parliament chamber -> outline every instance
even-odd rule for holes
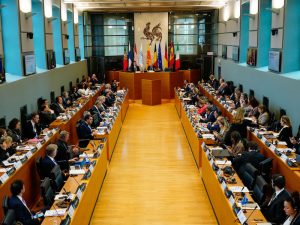
[[[99,224],[120,225],[176,224],[223,225],[300,225],[300,119],[299,114],[300,78],[300,0],[294,0],[122,0],[0,0],[0,199],[1,203],[0,222],[4,225],[55,225],[95,225]]]

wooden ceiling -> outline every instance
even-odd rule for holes
[[[66,3],[73,3],[77,7],[79,11],[104,12],[137,12],[170,11],[195,11],[220,8],[224,6],[224,4],[229,0],[62,0]]]

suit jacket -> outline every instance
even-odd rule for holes
[[[49,158],[50,157],[46,155],[44,159],[42,161],[40,167],[41,165],[41,172],[44,177],[50,177],[51,172],[53,168],[54,168],[56,164]]]
[[[3,149],[2,148],[0,145],[0,162],[4,161],[4,160],[8,159],[9,155],[8,151],[7,151]]]
[[[217,79],[215,79],[211,81],[211,86],[216,90],[218,90],[219,87],[219,83]]]
[[[66,108],[71,106],[72,104],[72,100],[69,96],[68,98],[62,97],[64,107]],[[68,102],[69,100],[69,104]]]
[[[286,142],[288,147],[292,147],[292,143],[290,141],[290,137],[294,136],[293,135],[292,131],[292,127],[284,127],[280,132],[278,138],[278,140],[283,141],[285,141]]]
[[[61,169],[64,170],[69,170],[69,164],[68,160],[69,160],[74,157],[72,152],[69,149],[69,145],[68,147],[67,143],[62,140],[58,139],[56,143],[57,147],[58,145],[57,153],[55,157],[55,161],[59,164]]]
[[[267,126],[269,122],[269,114],[266,112],[260,115],[259,116],[257,120],[257,122],[258,124],[263,126]]]
[[[232,123],[229,130],[228,131],[225,136],[224,141],[226,145],[231,145],[231,134],[234,130],[235,131],[239,132],[242,138],[247,138],[247,126],[252,122],[245,120],[241,123]]]
[[[284,189],[271,203],[269,206],[267,202],[262,208],[262,211],[267,220],[273,223],[277,224],[281,224],[285,221],[286,215],[283,209],[284,207],[284,201],[291,195]]]
[[[102,121],[101,112],[97,107],[95,104],[90,110],[91,113],[93,117],[93,123],[92,127],[98,127],[101,121]]]
[[[35,214],[29,211],[19,198],[16,196],[11,196],[8,203],[10,209],[12,209],[15,211],[16,219],[16,220],[20,222],[24,225],[34,225],[39,224],[39,221],[37,219],[33,219],[32,216]]]
[[[300,213],[297,214],[299,215],[296,215],[294,219],[292,221],[290,225],[300,225]]]
[[[13,142],[20,143],[21,141],[21,132],[18,130],[14,129],[10,130],[12,129],[8,129],[7,132],[8,136],[12,137],[13,141]]]
[[[83,123],[79,124],[79,126],[77,128],[77,134],[79,139],[93,139],[92,132],[92,131],[89,127],[87,123],[84,121]]]
[[[40,112],[40,121],[41,125],[43,128],[47,128],[56,118],[56,115],[54,114],[49,113],[51,112]]]
[[[31,139],[36,137],[37,136],[41,133],[42,129],[40,124],[36,124],[35,127],[36,125],[36,133],[34,130],[32,125],[31,120],[29,121],[25,124],[24,133],[23,135],[25,139],[26,138]]]
[[[216,119],[214,115],[214,114],[213,110],[210,114],[208,114],[206,119],[201,120],[201,122],[207,123],[208,122],[212,122],[212,123],[216,121]]]
[[[235,171],[237,171],[241,174],[244,172],[243,167],[247,164],[245,163],[250,163],[257,169],[259,169],[259,163],[263,161],[265,158],[262,154],[256,151],[252,151],[250,152],[244,152],[239,156],[234,158],[234,159],[232,162],[233,168],[234,166]]]
[[[64,113],[64,111],[60,106],[58,103],[55,103],[51,105],[51,107],[54,111],[57,116],[61,113]]]

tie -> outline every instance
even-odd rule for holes
[[[22,197],[21,200],[23,204],[31,215],[32,217],[32,214],[30,210],[27,206],[25,201]]]
[[[268,205],[269,206],[270,206],[272,202],[276,199],[276,192],[274,192],[270,201]]]

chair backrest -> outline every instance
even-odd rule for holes
[[[261,176],[257,176],[254,186],[253,191],[253,197],[255,201],[259,204],[262,204],[265,198],[267,189],[267,185],[268,185],[264,178]]]
[[[254,98],[255,92],[254,94],[254,90],[250,89],[249,92],[249,96],[253,96]]]
[[[61,170],[59,165],[57,165],[52,169],[51,173],[50,177],[51,177],[54,190],[56,191],[60,191],[64,184],[64,177]]]
[[[55,193],[51,185],[51,180],[47,177],[42,181],[41,188],[41,194],[43,198],[44,204],[46,206],[50,206],[52,205],[54,201]]]
[[[4,213],[5,216],[7,212],[9,207],[8,205],[9,199],[10,198],[5,195],[2,200],[2,206]]]
[[[243,182],[248,189],[252,190],[257,176],[258,175],[258,171],[252,164],[248,163],[247,162],[243,168],[243,172],[240,176]]]
[[[2,225],[14,225],[16,224],[16,220],[15,211],[13,209],[9,209],[6,214],[2,223]]]
[[[259,163],[259,166],[260,174],[264,176],[267,175],[269,175],[271,172],[272,167],[272,163],[273,159],[272,158],[268,158],[263,161]]]
[[[263,104],[266,108],[266,111],[269,111],[269,98],[265,96],[263,96]]]
[[[44,177],[42,173],[41,167],[42,157],[40,156],[38,157],[37,158],[35,162],[37,171],[39,175],[40,179],[44,179]]]

